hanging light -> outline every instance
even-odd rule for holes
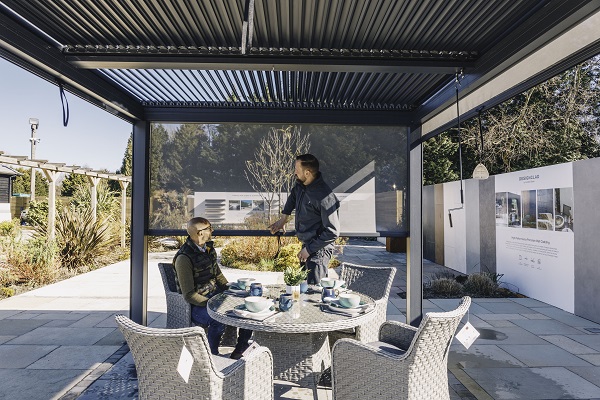
[[[484,148],[483,134],[482,130],[481,117],[481,108],[478,113],[478,117],[479,131],[481,140],[480,159],[480,163],[475,167],[472,178],[477,179],[483,180],[489,178],[489,173],[482,161]]]

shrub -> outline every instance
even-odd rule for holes
[[[185,225],[189,219],[189,215],[187,205],[187,197],[190,192],[179,193],[175,191],[156,191],[152,198],[153,211],[150,217],[150,226],[155,229],[179,229]]]
[[[34,286],[47,284],[54,281],[58,272],[58,261],[56,244],[45,237],[41,236],[36,236],[26,242],[13,240],[4,243],[3,248],[5,252],[7,265],[10,270],[9,276],[15,281],[26,282]]]
[[[293,243],[282,247],[277,258],[274,261],[274,267],[275,271],[285,271],[289,267],[295,267],[299,266],[298,254],[302,248],[302,243]]]
[[[463,286],[454,280],[455,279],[442,278],[431,280],[430,287],[431,291],[435,294],[444,297],[450,297],[458,295],[463,291]]]
[[[464,285],[464,290],[469,294],[475,296],[493,296],[498,288],[498,283],[495,283],[488,275],[484,274],[471,274],[468,278]]]
[[[229,242],[221,251],[221,264],[235,268],[246,265],[258,265],[261,259],[272,259],[277,252],[278,247],[276,238],[272,237],[237,237]]]
[[[27,213],[27,224],[37,227],[47,227],[48,221],[48,211],[49,207],[48,203],[45,199],[44,201],[32,201],[29,206]]]
[[[0,287],[0,298],[7,297],[11,297],[15,295],[15,289],[10,287]]]
[[[88,208],[77,209],[73,207],[64,207],[58,216],[56,223],[56,235],[59,252],[63,266],[72,269],[78,268],[84,265],[88,265],[92,266],[97,265],[97,258],[108,254],[116,244],[119,236],[115,232],[115,224],[111,226],[111,220],[107,217],[102,215],[98,215],[94,223],[92,210]]]
[[[0,236],[7,236],[13,238],[17,237],[21,231],[18,219],[14,219],[11,221],[4,221],[0,222]]]
[[[328,267],[329,268],[337,268],[341,263],[337,258],[333,257],[330,260]]]

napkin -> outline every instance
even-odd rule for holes
[[[231,313],[236,316],[242,318],[246,318],[255,320],[262,321],[271,316],[272,316],[278,312],[275,308],[271,309],[265,312],[256,313],[241,309],[236,308],[232,310],[231,309]]]
[[[245,297],[249,294],[247,291],[239,289],[234,289],[230,288],[224,291],[224,293],[228,295],[236,296],[241,297]]]
[[[374,307],[371,305],[366,305],[355,308],[344,308],[330,304],[321,306],[321,311],[330,313],[335,314],[353,317],[371,311]]]

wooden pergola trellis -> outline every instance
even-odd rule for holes
[[[55,237],[56,183],[60,173],[74,174],[78,174],[86,176],[91,186],[91,206],[94,220],[96,219],[97,205],[97,186],[101,179],[113,180],[118,181],[121,189],[121,246],[125,248],[126,208],[126,191],[129,184],[132,180],[131,176],[119,174],[110,174],[83,167],[72,165],[68,166],[63,163],[53,163],[46,160],[32,160],[25,156],[16,156],[6,155],[0,150],[0,164],[4,164],[30,168],[33,170],[40,169],[49,182],[48,207],[48,234],[51,239]]]

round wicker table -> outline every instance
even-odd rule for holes
[[[208,313],[214,319],[225,324],[254,331],[254,339],[257,343],[270,349],[274,360],[274,377],[278,379],[294,382],[304,386],[316,387],[322,372],[331,366],[331,356],[327,332],[344,329],[350,329],[367,322],[375,315],[373,307],[370,311],[353,316],[349,316],[322,311],[321,293],[312,286],[288,312],[278,312],[263,321],[238,317],[231,311],[244,303],[244,298],[223,293],[211,298],[208,303]],[[276,299],[285,291],[284,285],[269,285],[264,296]],[[362,303],[375,305],[374,300],[368,296],[355,292],[360,295]]]

